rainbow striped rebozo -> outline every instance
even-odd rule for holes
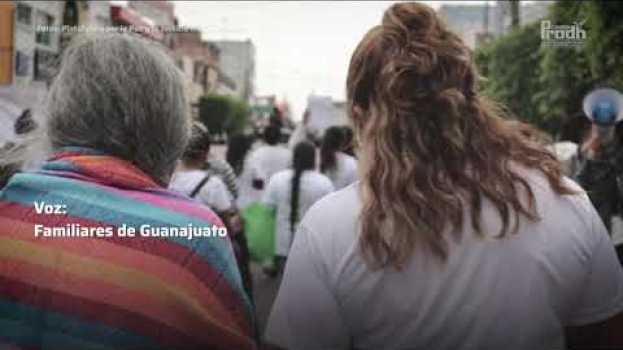
[[[186,198],[167,191],[130,163],[92,150],[70,148],[57,153],[36,172],[16,174],[0,194],[0,348],[25,349],[255,349],[254,324],[250,300],[244,291],[229,239],[221,236],[207,237],[146,237],[137,233],[141,224],[153,227],[223,227],[221,220],[208,209]],[[66,213],[43,213],[35,208],[35,203],[62,206]],[[118,236],[117,229],[123,226],[138,228],[135,237]],[[35,234],[35,225],[46,229],[67,234],[55,236]],[[97,235],[95,231],[114,233]]]

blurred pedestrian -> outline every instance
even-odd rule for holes
[[[611,231],[612,217],[620,213],[623,205],[623,199],[621,186],[623,186],[623,123],[618,123],[610,140],[605,140],[599,135],[596,125],[592,128],[586,139],[580,146],[578,153],[578,162],[575,177],[581,186],[588,192],[593,204],[597,209],[608,230]]]
[[[310,116],[309,110],[305,110],[303,117],[301,122],[297,124],[289,139],[288,144],[288,148],[292,149],[301,142],[307,141],[315,143],[315,139],[313,135],[308,128]]]
[[[576,155],[573,159],[575,166],[575,178],[587,193],[611,236],[612,241],[616,248],[619,260],[623,265],[623,132],[623,123],[619,122],[612,126],[612,133],[609,137],[600,133],[597,125],[591,126]]]
[[[223,180],[223,176],[234,176],[233,171],[225,161],[215,163],[216,160],[205,162],[209,157],[211,138],[207,129],[201,122],[193,122],[191,138],[169,186],[170,189],[196,199],[216,212],[223,221],[234,244],[234,250],[245,288],[248,294],[252,297],[252,284],[249,265],[249,255],[240,216],[234,200],[233,194]],[[221,164],[218,168],[213,164]],[[235,176],[231,181],[235,181]]]
[[[354,138],[354,134],[352,128],[349,126],[344,126],[343,125],[342,130],[344,137],[344,139],[343,152],[348,155],[354,158],[356,157],[354,149],[355,149]]]
[[[14,134],[19,139],[5,143],[0,149],[0,159],[9,158],[12,153],[19,153],[19,150],[23,148],[23,144],[26,137],[34,131],[38,127],[32,116],[32,113],[30,109],[25,109],[22,113],[16,120],[13,125]],[[0,189],[4,188],[12,176],[19,172],[24,165],[22,161],[16,161],[18,162],[10,163],[0,164]]]
[[[210,136],[206,127],[202,124],[198,122],[193,122],[191,138],[188,145],[182,156],[181,161],[169,184],[170,189],[196,199],[201,203],[209,207],[217,213],[222,215],[226,213],[231,212],[234,208],[234,199],[221,178],[210,169],[206,169],[206,161],[209,155],[210,143]]]
[[[271,177],[263,197],[264,203],[275,208],[277,219],[276,224],[275,255],[274,274],[281,273],[291,245],[293,236],[299,221],[313,204],[321,198],[334,190],[330,179],[316,171],[316,157],[314,144],[308,142],[301,142],[294,148],[292,169],[285,170],[277,173]]]
[[[291,163],[292,154],[290,150],[280,144],[281,132],[279,128],[275,126],[269,126],[264,129],[263,138],[264,143],[252,151],[250,153],[245,161],[244,171],[241,176],[240,191],[238,202],[240,208],[244,208],[251,204],[261,202],[263,191],[266,184],[272,175],[289,167]]]
[[[52,154],[37,172],[16,174],[0,194],[1,259],[0,270],[0,301],[2,305],[0,343],[14,347],[61,349],[103,348],[132,349],[255,349],[254,326],[251,302],[243,287],[229,239],[216,237],[144,237],[145,228],[180,228],[192,226],[196,229],[222,231],[222,221],[209,209],[166,189],[176,164],[188,142],[189,120],[182,76],[169,56],[156,45],[132,35],[98,33],[77,36],[65,50],[61,66],[50,88],[44,112],[42,143],[52,145]],[[119,235],[121,227],[134,228],[135,237]]]
[[[0,164],[0,190],[6,186],[11,177],[19,171],[19,165],[14,163],[12,164]],[[7,156],[12,150],[15,146],[15,143],[11,142],[6,142],[0,149],[0,159],[6,158]]]
[[[561,163],[563,171],[566,176],[573,177],[579,172],[580,162],[580,147],[590,135],[591,124],[588,118],[580,114],[571,117],[563,123],[558,140],[550,147]]]
[[[280,109],[276,106],[273,106],[271,114],[270,112],[269,122],[269,126],[275,127],[281,129],[283,126],[283,114]]]
[[[244,169],[244,164],[247,156],[252,146],[253,142],[252,136],[243,134],[234,134],[228,138],[226,154],[226,160],[231,166],[236,176],[239,177]]]
[[[362,179],[358,184],[328,195],[313,206],[300,221],[288,259],[280,290],[269,321],[266,337],[277,345],[290,349],[543,349],[622,347],[623,272],[604,226],[585,193],[577,185],[562,176],[560,166],[554,156],[507,123],[502,112],[477,93],[478,77],[470,50],[457,35],[449,30],[431,7],[414,2],[393,4],[383,15],[382,24],[371,29],[359,43],[351,59],[347,81],[347,97],[357,140]]]
[[[36,121],[33,118],[31,109],[25,109],[21,115],[17,119],[14,124],[14,133],[19,136],[27,134],[31,132],[36,129],[37,125]]]
[[[213,173],[220,178],[225,184],[230,196],[235,200],[238,196],[238,185],[236,173],[229,163],[224,159],[216,157],[210,153],[208,148],[208,158],[206,164],[206,169]]]
[[[342,127],[334,126],[329,128],[325,131],[320,149],[320,168],[321,172],[329,177],[332,181],[337,191],[357,181],[358,176],[357,171],[357,160],[351,156],[343,152],[347,142],[346,136]]]

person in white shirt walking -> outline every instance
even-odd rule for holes
[[[277,173],[271,177],[263,197],[263,203],[275,207],[277,216],[276,225],[275,252],[277,257],[275,265],[278,273],[281,270],[291,246],[293,236],[299,220],[314,203],[334,190],[332,183],[327,177],[316,171],[315,148],[312,143],[305,141],[295,145],[292,169],[285,170]]]
[[[178,166],[177,170],[174,174],[170,183],[169,188],[175,191],[186,195],[196,199],[216,212],[222,214],[233,209],[233,199],[227,187],[221,178],[209,171],[206,171],[206,163],[209,151],[210,140],[210,136],[206,127],[202,123],[194,122],[193,128],[190,142],[186,149]]]
[[[234,200],[235,192],[231,186],[235,178],[226,179],[230,177],[234,177],[232,168],[226,161],[209,157],[211,138],[208,130],[201,122],[193,122],[191,138],[176,171],[173,176],[169,186],[170,189],[188,196],[209,207],[218,214],[227,228],[228,234],[231,239],[244,287],[248,293],[252,296],[252,281],[249,263],[249,254],[245,234],[243,230],[240,216]]]
[[[623,348],[623,272],[603,223],[583,190],[563,176],[555,156],[508,124],[501,112],[476,92],[478,77],[469,48],[438,17],[433,9],[420,3],[395,3],[384,13],[382,24],[369,30],[352,55],[347,80],[347,97],[358,146],[362,180],[327,196],[310,208],[299,224],[265,334],[268,341],[289,350],[308,349],[474,349],[483,350],[508,349]]]
[[[357,160],[353,157],[343,152],[348,147],[345,133],[343,128],[338,126],[334,126],[327,129],[324,134],[320,150],[320,156],[321,160],[320,167],[321,172],[330,178],[337,190],[341,189],[355,182],[358,178],[357,169]]]
[[[292,158],[292,153],[286,146],[279,144],[281,133],[280,128],[270,125],[264,131],[264,144],[253,150],[250,153],[245,161],[244,168],[239,180],[239,188],[238,207],[243,208],[254,203],[261,202],[265,186],[271,176],[278,172],[286,169],[290,166]]]

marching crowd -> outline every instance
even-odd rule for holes
[[[355,49],[350,62],[346,85],[351,127],[329,127],[319,139],[307,133],[303,122],[286,145],[281,143],[280,125],[267,125],[258,141],[248,135],[229,135],[225,160],[212,156],[209,130],[189,118],[182,79],[173,61],[154,44],[129,34],[99,33],[77,37],[66,51],[41,114],[21,116],[17,126],[24,142],[3,152],[9,174],[0,194],[0,346],[15,349],[254,349],[263,347],[293,349],[568,349],[623,348],[623,272],[603,219],[583,189],[564,175],[565,168],[539,141],[533,128],[506,120],[503,110],[479,94],[472,54],[459,37],[446,27],[431,7],[415,3],[397,3],[387,9],[380,24],[370,29]],[[175,238],[34,238],[33,225],[111,227],[148,224],[155,227],[195,225],[227,227],[228,237],[186,240]],[[264,274],[283,278],[264,334],[259,334],[255,318],[250,262],[258,227],[274,219],[271,255],[264,263]],[[38,215],[33,208],[40,203],[65,205],[67,211],[58,215]],[[28,162],[34,150],[46,150],[46,158],[35,166]]]
[[[328,128],[320,141],[310,131],[301,137],[294,136],[291,141],[292,149],[280,142],[282,138],[280,126],[272,124],[265,128],[260,140],[255,140],[255,135],[243,134],[230,135],[224,160],[210,154],[211,140],[209,132],[201,122],[194,121],[190,141],[170,182],[169,189],[194,199],[215,211],[224,222],[234,240],[234,246],[244,283],[248,292],[252,295],[252,279],[249,266],[250,258],[244,227],[253,227],[249,220],[271,220],[266,217],[249,218],[242,215],[245,209],[253,205],[261,204],[270,209],[275,222],[272,232],[258,232],[259,235],[274,236],[273,259],[265,262],[264,270],[267,275],[274,277],[282,272],[299,220],[314,203],[329,193],[354,183],[357,179],[357,163],[354,156],[346,153],[350,148],[349,127],[336,126]]]

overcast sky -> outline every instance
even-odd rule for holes
[[[317,1],[303,2],[276,2],[271,1],[251,2],[230,1],[214,2],[174,1],[175,11],[181,25],[196,27],[202,30],[204,39],[209,40],[229,39],[252,40],[256,48],[256,94],[276,94],[279,100],[286,98],[294,111],[293,118],[298,120],[304,110],[308,94],[312,93],[330,95],[336,100],[343,100],[345,93],[345,82],[348,65],[352,52],[359,41],[369,28],[380,22],[383,11],[393,3],[392,1],[326,2]],[[429,2],[434,7],[438,7],[440,2]]]

